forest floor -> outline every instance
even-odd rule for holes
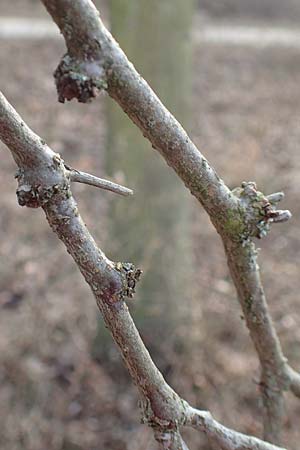
[[[116,362],[111,366],[97,364],[89,354],[97,326],[98,312],[88,289],[65,250],[50,230],[41,211],[23,209],[17,206],[15,196],[14,165],[8,153],[0,143],[0,208],[0,384],[0,449],[8,450],[152,450],[156,448],[151,431],[140,424],[136,393],[114,351],[109,357]],[[300,127],[299,117],[300,49],[277,46],[259,48],[216,43],[208,44],[197,41],[194,54],[193,116],[192,136],[196,143],[231,188],[246,180],[254,180],[266,194],[282,190],[287,194],[283,207],[292,211],[294,217],[289,223],[276,226],[267,238],[257,243],[261,248],[259,260],[270,309],[286,355],[295,369],[300,369],[300,340],[299,265],[300,243],[299,223],[300,159],[299,155]],[[194,346],[191,350],[192,359],[177,354],[165,377],[181,395],[200,408],[207,408],[224,424],[247,433],[261,435],[261,418],[258,387],[259,376],[257,358],[251,344],[228,273],[221,243],[203,210],[193,200],[193,235],[198,275],[193,308],[197,323],[193,324]],[[104,96],[88,106],[73,103],[57,104],[52,73],[64,51],[60,40],[0,40],[0,75],[3,92],[29,125],[72,166],[104,176],[104,153],[106,132]],[[100,246],[105,250],[106,207],[111,195],[78,184],[74,189],[81,213]],[[299,424],[300,402],[287,394],[284,443],[291,450],[298,450],[300,437]],[[20,16],[46,17],[36,2],[15,0]],[[192,449],[203,450],[208,447],[198,433],[187,431],[185,435]],[[6,9],[0,4],[0,14],[14,15],[16,9],[7,1]]]

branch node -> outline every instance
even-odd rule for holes
[[[246,225],[247,235],[248,236],[256,237],[260,239],[265,236],[269,232],[271,224],[285,222],[291,218],[292,214],[287,210],[276,210],[276,204],[282,200],[285,195],[281,192],[276,193],[266,196],[261,192],[257,190],[256,183],[252,182],[242,182],[241,186],[233,190],[233,192],[239,199],[244,212],[244,220]]]
[[[80,61],[66,54],[61,61],[54,73],[58,95],[59,102],[64,103],[66,99],[69,101],[76,97],[79,103],[89,103],[93,98],[97,97],[101,90],[107,90],[107,82],[105,72],[100,62],[92,59]]]
[[[52,161],[55,165],[51,167],[44,166],[38,171],[34,171],[27,169],[19,168],[14,176],[18,181],[18,187],[16,191],[18,202],[20,206],[26,206],[30,208],[36,208],[41,207],[47,203],[53,196],[59,193],[64,193],[64,195],[69,196],[70,192],[69,180],[65,175],[64,166],[63,168],[62,160],[58,154],[54,154]],[[54,171],[51,170],[54,166]]]
[[[115,265],[116,270],[120,272],[125,278],[124,286],[123,290],[119,295],[120,298],[123,299],[126,297],[131,298],[133,298],[134,295],[137,282],[139,281],[142,274],[142,270],[138,268],[134,268],[136,267],[131,263],[127,263],[117,262]]]

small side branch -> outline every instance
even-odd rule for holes
[[[24,192],[23,198],[24,206],[32,206],[34,198],[34,205],[42,207],[52,229],[57,235],[73,258],[92,291],[105,322],[119,348],[133,381],[139,390],[142,401],[144,422],[153,428],[161,449],[176,450],[188,450],[178,430],[185,425],[195,428],[207,435],[211,443],[220,450],[286,450],[253,437],[247,436],[226,428],[214,420],[209,412],[195,410],[168,385],[152,360],[136,328],[124,299],[132,296],[136,284],[142,272],[129,263],[115,263],[109,260],[97,246],[80,216],[70,190],[69,177],[61,158],[48,147],[24,123],[21,118],[0,93],[0,139],[4,141],[17,161],[19,169],[18,180],[19,186]]]
[[[282,448],[261,440],[232,430],[224,426],[214,419],[212,415],[207,411],[202,411],[192,408],[190,408],[187,413],[187,424],[198,430],[204,431],[213,447],[222,450],[247,450],[251,449],[260,450],[286,450]]]
[[[115,183],[111,181],[99,178],[95,176],[78,170],[71,169],[69,170],[70,178],[71,182],[76,182],[85,184],[90,185],[95,187],[113,192],[123,196],[128,196],[133,195],[133,191],[130,189],[121,185]]]
[[[294,370],[294,369],[289,366],[287,368],[287,375],[289,379],[290,383],[290,389],[293,394],[297,397],[300,398],[300,374]]]
[[[271,204],[276,205],[281,201],[283,200],[285,196],[283,192],[277,192],[266,196],[268,200]]]

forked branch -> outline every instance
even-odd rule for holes
[[[18,199],[21,206],[42,207],[52,229],[62,241],[73,258],[91,289],[107,326],[119,348],[133,380],[140,392],[143,415],[143,421],[153,428],[155,436],[161,449],[178,450],[188,450],[180,435],[180,427],[187,425],[195,428],[205,433],[212,444],[221,450],[286,450],[255,438],[244,435],[224,427],[212,418],[209,412],[196,410],[176,394],[166,382],[149,355],[133,322],[124,299],[133,295],[136,283],[142,272],[129,263],[115,263],[109,260],[97,246],[81,218],[70,190],[70,177],[60,156],[54,152],[27,126],[0,92],[0,138],[10,150],[18,166]]]
[[[283,391],[291,388],[292,392],[297,392],[294,373],[289,367],[285,358],[269,312],[260,278],[253,237],[261,238],[266,235],[272,223],[284,222],[291,217],[290,211],[276,211],[276,205],[283,197],[281,193],[272,194],[267,197],[257,190],[254,183],[242,183],[241,187],[231,192],[205,158],[195,146],[181,126],[160,101],[145,81],[137,72],[101,21],[99,14],[91,0],[41,0],[44,4],[63,34],[68,50],[54,73],[60,102],[76,98],[81,102],[87,102],[94,98],[101,90],[106,90],[119,104],[137,126],[180,177],[186,186],[204,207],[222,238],[230,270],[254,345],[257,351],[261,367],[261,388],[264,406],[265,438],[273,442],[279,442],[279,434],[282,423],[283,409]]]

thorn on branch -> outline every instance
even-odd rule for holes
[[[240,187],[233,190],[233,192],[239,199],[245,213],[245,219],[250,237],[251,236],[256,237],[260,239],[266,235],[270,229],[270,225],[273,223],[280,223],[288,221],[292,216],[291,212],[287,210],[276,210],[276,206],[284,197],[283,193],[279,192],[265,196],[262,192],[258,191],[255,182],[243,182]]]
[[[272,212],[272,215],[270,215],[270,220],[271,220],[275,223],[279,223],[288,221],[292,216],[291,212],[287,210],[279,210]]]
[[[102,179],[87,173],[75,170],[66,166],[65,166],[69,173],[71,182],[77,182],[93,186],[101,189],[108,190],[123,196],[129,196],[133,194],[132,190],[121,185],[115,183],[108,180]]]
[[[281,201],[285,196],[283,192],[278,192],[266,196],[266,197],[270,203],[270,204],[275,205]]]

